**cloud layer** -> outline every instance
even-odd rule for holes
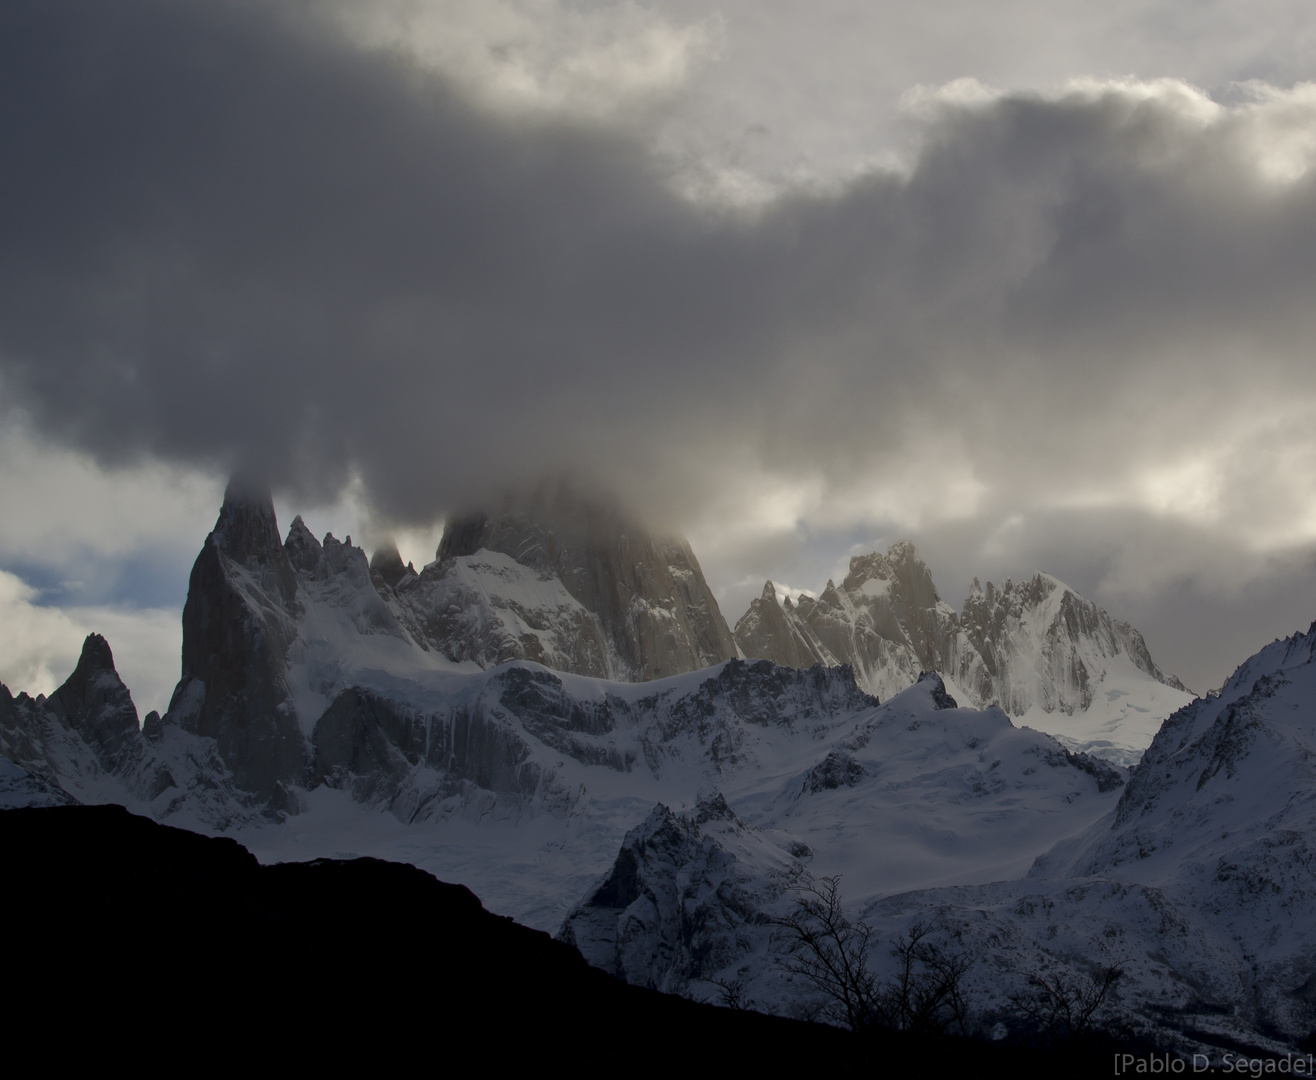
[[[713,31],[638,22],[631,68],[601,44],[547,107],[515,109],[424,63],[390,37],[265,4],[136,0],[95,6],[17,0],[0,11],[0,381],[6,402],[44,434],[110,463],[155,460],[212,470],[259,466],[296,498],[330,499],[356,477],[382,521],[421,524],[492,489],[551,470],[577,469],[627,493],[648,514],[709,535],[715,563],[730,549],[800,544],[800,522],[837,535],[891,529],[934,537],[1097,512],[1146,520],[1158,537],[1191,536],[1190,551],[1301,552],[1316,539],[1311,341],[1316,340],[1316,89],[1252,86],[1227,108],[1179,81],[1087,81],[1050,94],[995,93],[965,82],[910,98],[916,149],[903,166],[741,207],[689,199],[686,173],[654,145],[690,50],[705,48]],[[613,110],[579,105],[592,70],[605,91],[617,68],[651,73]],[[1154,573],[1157,542],[1121,561],[1118,574]],[[1206,556],[1156,576],[1156,587],[1213,565]]]

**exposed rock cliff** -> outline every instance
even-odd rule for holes
[[[139,729],[136,707],[116,671],[110,647],[102,636],[89,635],[73,675],[49,697],[14,696],[0,684],[0,758],[7,759],[26,774],[26,778],[9,769],[10,802],[25,806],[65,802],[118,802],[157,816],[174,816],[190,822],[222,827],[252,820],[256,815],[255,800],[237,787],[214,742],[161,723],[158,714],[149,713],[144,728]]]
[[[816,662],[851,664],[862,687],[884,699],[913,684],[921,671],[936,670],[950,677],[957,685],[977,679],[977,658],[960,631],[955,613],[937,594],[930,571],[912,544],[900,541],[886,553],[852,557],[849,572],[839,588],[831,580],[817,599],[806,596],[782,610],[785,626],[776,628],[776,642],[762,638],[761,631],[772,626],[773,618],[761,616],[758,629],[742,619],[737,625],[737,643],[746,656],[761,656],[786,664],[776,643],[795,642],[817,657]],[[766,610],[767,589],[759,607]]]
[[[192,569],[183,616],[182,674],[165,719],[192,733],[217,740],[220,753],[240,786],[267,800],[289,785],[302,781],[306,751],[287,680],[288,655],[302,610],[296,573],[280,539],[269,491],[248,489],[236,481],[229,485],[218,519]]]
[[[834,665],[840,662],[820,642],[809,625],[798,614],[789,597],[779,604],[772,581],[767,581],[760,597],[752,601],[749,608],[736,624],[733,636],[742,653],[749,657],[768,659],[775,663],[790,667],[808,667],[815,664]]]
[[[450,521],[438,548],[437,559],[413,580],[400,575],[389,587],[402,622],[419,627],[426,644],[454,660],[471,659],[485,668],[512,659],[529,659],[560,670],[623,681],[645,681],[711,666],[737,655],[734,642],[689,545],[680,540],[655,538],[613,506],[582,497],[563,486],[550,486],[506,504],[498,513],[473,513]],[[385,552],[379,566],[393,561]]]
[[[989,582],[984,590],[976,578],[960,618],[960,625],[982,660],[983,679],[978,692],[991,694],[1012,715],[1022,715],[1035,705],[1048,712],[1061,711],[1071,713],[1089,708],[1104,659],[1125,656],[1135,668],[1165,685],[1187,693],[1180,681],[1162,672],[1152,660],[1141,634],[1129,625],[1113,619],[1103,610],[1048,574],[1038,573],[1031,580],[1015,583],[1008,581],[999,591]]]
[[[767,942],[767,922],[787,906],[779,901],[796,881],[807,878],[802,861],[812,853],[798,842],[791,852],[740,820],[719,793],[698,802],[692,813],[678,814],[662,804],[627,834],[609,874],[570,912],[557,937],[578,948],[590,964],[631,983],[664,991],[708,997],[715,979],[732,973],[747,953]]]
[[[1051,576],[1039,573],[1027,581],[983,588],[977,580],[959,615],[939,597],[928,568],[912,544],[901,541],[886,552],[854,557],[840,587],[830,580],[819,597],[778,604],[770,582],[736,625],[735,640],[743,655],[768,658],[779,664],[850,663],[861,685],[883,698],[900,691],[926,669],[941,672],[965,701],[981,709],[998,703],[1008,714],[1067,737],[1126,764],[1135,762],[1161,718],[1190,699],[1185,687],[1154,664],[1141,635]],[[1069,717],[1090,712],[1089,721],[1062,728],[1042,718],[1049,713]]]

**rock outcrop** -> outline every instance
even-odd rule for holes
[[[975,578],[958,623],[981,660],[981,678],[970,690],[980,697],[991,695],[1010,715],[1022,715],[1035,705],[1048,712],[1058,711],[1071,713],[1089,708],[1102,660],[1124,655],[1135,668],[1159,682],[1185,693],[1189,692],[1177,679],[1165,673],[1153,662],[1141,634],[1129,625],[1112,619],[1105,611],[1050,575],[1038,573],[1031,579],[997,589],[989,582],[984,589]]]
[[[216,740],[221,755],[240,786],[266,801],[304,777],[306,750],[287,679],[288,656],[302,611],[296,571],[280,539],[269,491],[230,483],[216,525],[207,537],[192,570],[183,615],[182,675],[164,719],[191,733]],[[293,543],[292,556],[304,561],[308,553]]]
[[[709,667],[737,655],[735,644],[689,545],[682,540],[654,538],[614,506],[581,496],[565,486],[553,485],[507,503],[499,512],[462,515],[447,524],[435,561],[413,578],[399,574],[391,552],[378,554],[379,575],[401,621],[416,628],[427,645],[454,660],[472,660],[484,668],[513,659],[531,660],[559,670],[623,681],[645,681]]]
[[[686,995],[701,982],[710,988],[755,946],[763,947],[772,916],[781,913],[783,895],[803,877],[808,848],[796,843],[794,852],[770,841],[737,817],[719,792],[698,802],[692,813],[678,814],[661,804],[627,834],[611,870],[569,914],[557,937],[579,949],[589,963],[631,984]]]
[[[1185,686],[1156,666],[1140,633],[1049,575],[1039,573],[1027,581],[982,587],[977,579],[959,614],[940,598],[927,567],[912,544],[902,541],[881,554],[852,557],[849,572],[839,587],[831,580],[817,599],[806,596],[778,604],[771,581],[736,625],[735,640],[742,653],[786,665],[849,663],[862,687],[884,698],[912,684],[923,670],[942,672],[966,702],[980,709],[999,704],[1012,717],[1086,714],[1103,690],[1110,701],[1128,697],[1122,708],[1141,714],[1162,707],[1161,717],[1189,700]],[[1073,732],[1076,738],[1127,764],[1135,759],[1155,731],[1138,722],[1131,731],[1118,708]],[[1154,704],[1129,697],[1140,685],[1151,683],[1167,689],[1153,692]]]
[[[100,765],[112,773],[127,760],[132,744],[139,734],[138,714],[128,689],[117,674],[109,644],[103,636],[93,633],[86,638],[77,666],[66,682],[46,699],[46,707],[59,720],[75,732],[92,751]]]
[[[220,827],[249,822],[259,815],[254,799],[239,788],[219,754],[215,740],[199,737],[173,726],[163,727],[157,714],[149,713],[145,727],[139,729],[137,711],[129,692],[116,672],[109,643],[98,634],[88,635],[73,675],[48,697],[14,696],[0,684],[0,758],[12,763],[2,781],[12,805],[45,805],[70,802],[119,803],[153,815]]]
[[[816,599],[803,595],[795,605],[788,600],[774,614],[775,595],[768,586],[736,626],[735,639],[743,654],[792,665],[803,655],[812,663],[849,664],[861,686],[884,699],[912,685],[922,671],[937,670],[959,685],[977,680],[980,662],[966,638],[960,633],[956,614],[937,594],[930,571],[912,544],[903,541],[892,546],[886,555],[878,553],[851,558],[849,572],[839,588],[832,580]]]

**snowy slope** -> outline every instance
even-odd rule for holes
[[[1036,853],[1080,832],[1113,807],[1125,780],[1121,771],[1101,762],[1068,753],[1047,735],[1015,728],[1002,712],[958,709],[937,676],[927,676],[904,693],[805,744],[764,737],[756,748],[753,767],[723,775],[715,800],[725,799],[726,813],[711,813],[709,795],[684,817],[661,806],[625,843],[607,878],[569,916],[562,933],[594,961],[645,985],[673,987],[734,973],[754,956],[768,966],[756,976],[756,994],[763,998],[773,950],[763,916],[781,911],[793,876],[842,874],[853,896],[885,895],[946,882],[985,882],[1024,874]],[[652,909],[658,896],[671,894],[695,898],[664,913]],[[645,888],[621,890],[607,884],[619,879],[644,879]],[[688,953],[673,954],[670,941],[686,941]],[[724,823],[716,835],[709,833],[709,819]],[[649,969],[640,964],[644,946],[649,949]]]
[[[1316,1026],[1316,624],[1311,630],[1267,647],[1242,666],[1218,695],[1197,701],[1168,718],[1131,779],[1098,761],[1067,755],[1042,735],[1012,727],[1002,713],[949,709],[939,682],[929,678],[872,712],[773,795],[768,784],[727,785],[730,822],[710,831],[704,805],[680,815],[661,807],[626,839],[615,862],[573,910],[560,932],[599,964],[635,981],[719,1001],[729,988],[759,1007],[797,1013],[818,1007],[807,986],[792,985],[781,962],[799,946],[773,920],[792,910],[792,889],[840,872],[851,912],[874,928],[869,962],[881,976],[894,975],[889,945],[920,923],[936,948],[971,961],[964,982],[978,1020],[999,1034],[1027,1026],[1016,999],[1036,993],[1033,975],[1073,989],[1088,986],[1104,967],[1119,966],[1124,974],[1101,1016],[1188,1055],[1201,1052],[1220,1064],[1225,1051],[1283,1055]],[[1050,845],[1028,870],[1010,856]],[[942,868],[948,885],[929,888]]]
[[[886,552],[854,557],[842,585],[830,582],[819,597],[778,604],[771,582],[736,625],[735,638],[743,654],[790,666],[845,663],[853,667],[860,685],[884,699],[912,684],[922,671],[939,671],[957,698],[980,709],[997,705],[1019,722],[1054,735],[1070,746],[1127,766],[1135,763],[1165,717],[1192,699],[1182,685],[1156,667],[1140,634],[1049,575],[1039,573],[1027,581],[983,588],[976,579],[959,615],[939,597],[928,568],[912,544],[902,540]]]
[[[1026,880],[989,886],[915,893],[872,905],[868,916],[889,934],[931,909],[958,940],[994,959],[974,976],[982,999],[1004,1009],[1002,987],[1018,986],[1020,972],[1067,969],[1075,979],[1097,964],[1123,963],[1121,1008],[1127,1023],[1170,1034],[1185,1051],[1227,1048],[1233,1043],[1282,1054],[1316,1027],[1316,680],[1316,627],[1269,647],[1242,666],[1218,695],[1199,700],[1167,719],[1111,814],[1038,860]]]

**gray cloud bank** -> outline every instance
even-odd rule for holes
[[[920,150],[906,173],[875,172],[834,191],[802,191],[749,210],[701,205],[678,195],[674,165],[651,150],[645,113],[605,121],[494,111],[399,53],[357,47],[301,5],[125,0],[110,4],[14,0],[0,6],[0,379],[5,399],[45,433],[111,463],[150,457],[210,468],[261,468],[283,489],[326,498],[357,473],[383,519],[420,522],[510,481],[548,470],[580,469],[625,492],[656,516],[707,519],[744,479],[813,493],[803,504],[834,525],[891,522],[908,530],[996,525],[1009,516],[1115,506],[1246,550],[1299,549],[1316,536],[1311,487],[1293,483],[1316,457],[1310,422],[1316,313],[1316,184],[1308,168],[1316,104],[1297,89],[1225,111],[1179,85],[1096,85],[1053,96],[934,97],[923,103]]]

